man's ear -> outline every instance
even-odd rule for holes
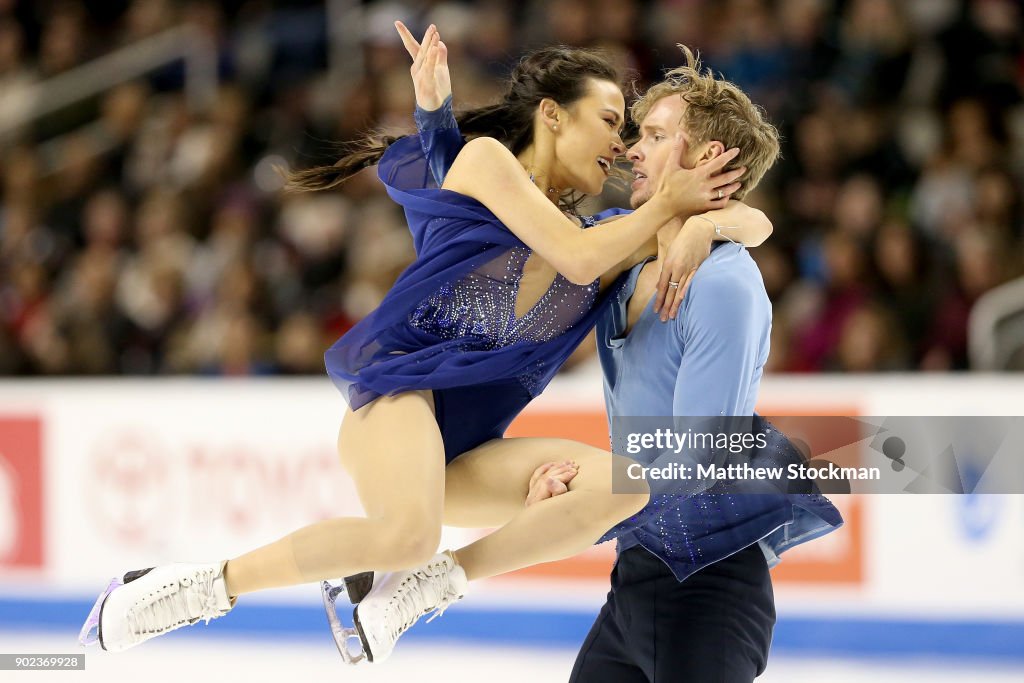
[[[706,143],[702,151],[698,160],[698,164],[705,163],[714,159],[726,151],[726,148],[724,144],[718,141],[711,141]]]

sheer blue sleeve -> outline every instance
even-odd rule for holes
[[[447,173],[464,143],[452,110],[452,97],[448,96],[439,109],[432,111],[426,111],[417,106],[414,113],[414,117],[427,163],[437,187],[441,187]]]
[[[457,123],[454,117],[452,106],[452,97],[450,94],[438,109],[431,111],[427,111],[416,105],[414,113],[414,118],[418,129],[421,134],[426,131],[458,128]]]

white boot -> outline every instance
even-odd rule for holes
[[[399,637],[423,615],[433,611],[439,616],[449,606],[463,597],[468,587],[468,581],[464,571],[449,553],[439,553],[427,564],[414,569],[377,576],[372,589],[355,608],[354,619],[365,652],[370,662],[381,662],[390,655]]]
[[[233,601],[229,599],[223,574],[224,562],[208,564],[173,564],[125,574],[124,585],[113,588],[102,601],[98,621],[98,638],[103,649],[110,651],[122,651],[157,636],[201,620],[208,622],[227,613],[233,606]]]

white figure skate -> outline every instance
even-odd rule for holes
[[[435,612],[431,619],[441,615],[449,606],[463,597],[468,587],[468,582],[464,571],[448,553],[439,553],[423,566],[409,570],[376,576],[371,590],[358,603],[353,614],[354,626],[362,647],[361,657],[373,662],[381,662],[390,656],[399,637],[427,613]]]
[[[79,640],[82,645],[88,645],[98,642],[105,651],[122,651],[157,636],[203,620],[207,622],[228,613],[235,603],[227,595],[223,572],[224,562],[208,564],[174,564],[126,573],[122,579],[114,578],[97,600],[80,632]]]

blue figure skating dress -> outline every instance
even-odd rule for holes
[[[447,461],[489,440],[500,437],[514,417],[539,394],[596,323],[599,310],[615,294],[616,286],[601,294],[597,281],[577,286],[558,274],[536,304],[518,318],[515,310],[520,279],[531,250],[476,199],[437,187],[424,153],[443,136],[449,165],[464,143],[457,131],[444,130],[403,138],[388,148],[377,169],[390,197],[404,208],[417,256],[414,262],[401,274],[378,308],[339,339],[324,355],[328,373],[355,411],[377,397],[419,390],[432,390]]]

